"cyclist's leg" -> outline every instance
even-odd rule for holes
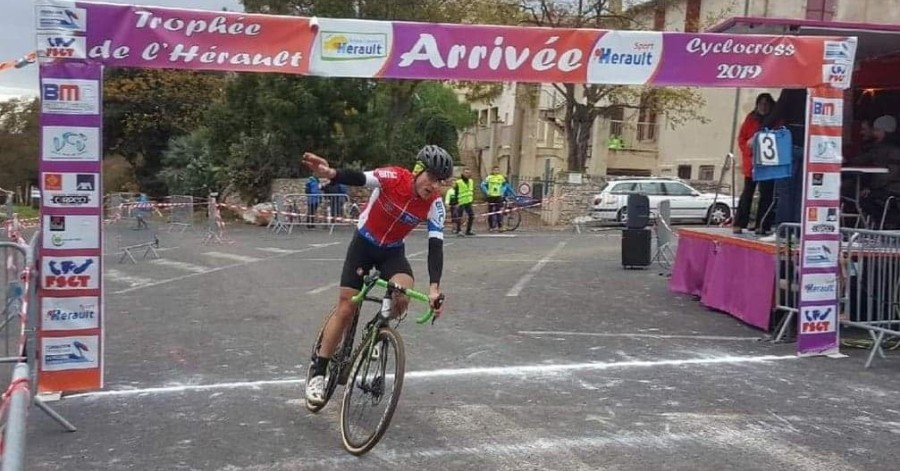
[[[356,310],[351,298],[361,290],[363,283],[363,277],[372,267],[376,261],[374,249],[356,232],[348,247],[341,275],[339,297],[335,315],[326,324],[321,345],[318,354],[322,358],[330,359],[338,343],[352,320]]]
[[[405,255],[405,249],[401,249],[389,251],[379,264],[379,270],[381,271],[382,277],[405,288],[412,288],[414,285],[414,278],[412,269]],[[404,295],[395,295],[393,305],[393,314],[396,316],[405,313],[409,303],[408,297]]]
[[[362,275],[357,270],[361,268],[363,273],[367,272],[372,266],[374,261],[365,241],[360,238],[358,234],[355,234],[349,246],[342,271],[339,298],[335,313],[327,322],[323,332],[321,344],[312,365],[314,372],[312,377],[306,387],[306,398],[310,403],[318,405],[324,404],[325,388],[325,377],[329,363],[338,344],[356,312],[355,307],[350,300],[361,289],[363,282]]]

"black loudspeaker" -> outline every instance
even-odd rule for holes
[[[633,193],[628,195],[626,208],[627,214],[626,227],[629,229],[643,229],[649,225],[650,207],[648,195]]]
[[[622,242],[621,257],[623,267],[648,267],[651,263],[651,230],[647,228],[642,229],[624,229],[622,233]]]

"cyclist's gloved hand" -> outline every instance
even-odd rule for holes
[[[432,286],[429,293],[429,303],[430,307],[434,310],[434,319],[439,318],[443,311],[443,305],[444,297],[440,290]]]
[[[337,172],[329,166],[327,160],[307,151],[303,156],[303,162],[317,177],[322,178],[333,179]]]

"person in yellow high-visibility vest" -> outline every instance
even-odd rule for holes
[[[471,172],[467,167],[463,169],[460,177],[456,180],[455,185],[456,193],[458,200],[458,206],[455,224],[456,224],[454,233],[461,234],[461,226],[463,211],[467,216],[466,230],[465,234],[470,236],[475,235],[472,231],[472,227],[474,220],[474,213],[472,207],[474,200],[474,193],[475,183],[471,176]]]
[[[491,232],[502,230],[502,218],[500,212],[503,206],[504,197],[513,193],[504,175],[500,173],[499,167],[492,167],[492,173],[482,181],[481,188],[487,197],[488,205],[488,212],[492,214],[488,215],[489,230]]]
[[[455,183],[456,179],[451,177],[450,184],[445,193],[444,203],[449,207],[450,212],[451,222],[457,227],[454,231],[454,233],[459,233],[458,225],[459,227],[458,218],[459,217],[458,210],[458,195]]]

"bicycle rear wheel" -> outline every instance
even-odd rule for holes
[[[348,335],[346,333],[344,337],[335,349],[335,357],[329,363],[326,376],[325,401],[320,405],[311,404],[308,400],[304,401],[307,409],[314,413],[319,411],[326,406],[338,386],[341,370],[344,363],[343,352]],[[305,384],[309,383],[313,376],[313,370],[312,361],[315,357],[321,344],[324,333],[325,327],[330,319],[335,315],[336,307],[334,307],[326,318],[321,327],[312,348]]]
[[[521,211],[512,211],[504,215],[504,225],[505,231],[512,231],[516,230],[519,226],[521,222]]]
[[[345,449],[352,454],[359,456],[369,451],[381,440],[389,425],[398,402],[402,387],[405,367],[405,354],[402,339],[391,327],[383,327],[375,335],[370,347],[363,351],[354,362],[350,380],[344,392],[341,415],[341,433]]]

